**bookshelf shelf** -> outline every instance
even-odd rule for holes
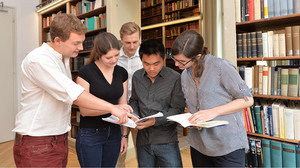
[[[256,20],[250,21],[240,22],[236,23],[236,26],[237,32],[248,32],[252,31],[271,30],[269,29],[275,30],[284,27],[288,26],[299,25],[300,23],[300,13],[296,13],[296,14],[287,15],[283,16],[274,17],[263,19]]]
[[[253,97],[261,98],[265,98],[278,99],[294,100],[299,100],[300,102],[300,97],[296,97],[282,96],[267,95],[263,95],[253,94]]]
[[[80,51],[79,54],[88,54],[92,51],[90,50],[86,50],[84,51]]]
[[[260,61],[275,60],[287,60],[300,59],[300,56],[286,56],[282,57],[265,57],[249,58],[237,58],[237,61]]]
[[[78,15],[76,16],[80,19],[84,19],[85,18],[92,17],[101,13],[105,13],[106,11],[106,6],[104,6],[99,8],[98,8],[88,12]]]
[[[265,138],[273,140],[277,140],[279,141],[291,143],[295,144],[299,144],[299,141],[297,140],[283,139],[284,138],[273,137],[268,135],[264,135],[255,133],[251,133],[247,132],[248,136],[252,136],[256,137]]]
[[[106,31],[107,29],[108,28],[104,27],[102,28],[101,28],[89,31],[86,33],[87,36],[92,35],[98,34],[100,31]]]
[[[197,15],[199,16],[194,16],[186,18],[175,20],[167,22],[160,23],[152,25],[142,27],[141,29],[142,31],[145,30],[157,28],[167,26],[178,24],[189,22],[200,20],[202,20],[202,19],[201,15]]]
[[[143,17],[140,19],[148,19],[154,17],[161,16],[161,13],[157,13],[159,14],[156,14],[148,16]]]

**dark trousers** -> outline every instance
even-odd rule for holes
[[[16,134],[13,151],[15,163],[17,167],[66,167],[68,159],[68,136],[66,132],[65,134],[53,136],[44,136],[36,137],[25,135]]]
[[[230,153],[226,155],[214,157],[205,155],[201,153],[192,147],[191,148],[190,146],[191,156],[193,167],[245,167],[245,149],[239,149]]]

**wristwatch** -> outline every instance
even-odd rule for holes
[[[128,138],[128,134],[126,135],[121,134],[121,137]]]

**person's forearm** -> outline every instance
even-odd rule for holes
[[[84,90],[73,103],[83,108],[86,108],[91,110],[100,111],[106,111],[110,113],[111,113],[114,108],[113,104],[110,103],[101,99],[100,99],[85,91]]]
[[[224,105],[213,108],[212,110],[215,111],[217,116],[225,115],[228,114],[233,113],[248,107],[252,105],[253,105],[253,97],[248,97],[248,101],[247,101],[243,98],[236,99],[232,101],[231,102]]]
[[[93,110],[81,107],[79,107],[81,115],[84,116],[96,116],[103,115],[108,113],[110,112],[106,110],[106,111]]]

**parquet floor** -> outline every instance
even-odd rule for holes
[[[13,141],[8,141],[10,142],[0,143],[0,167],[15,167],[13,156]],[[76,150],[74,148],[70,147],[69,150],[69,156],[68,163],[67,167],[80,167],[79,163],[78,162],[76,154]],[[184,149],[186,148],[181,147],[181,153],[183,161],[183,166],[186,167],[192,167],[189,149]],[[131,157],[133,158],[128,158],[126,161],[126,167],[137,167],[137,162],[135,157]]]

